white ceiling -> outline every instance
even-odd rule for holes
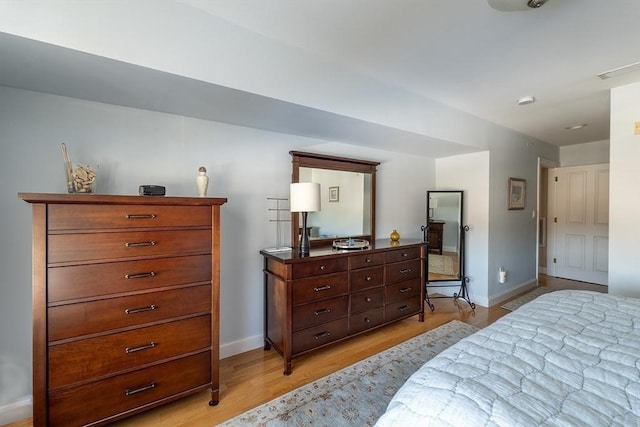
[[[550,0],[542,8],[525,11],[501,12],[490,7],[486,0],[222,0],[162,1],[163,8],[189,8],[212,26],[225,22],[276,43],[303,51],[340,69],[429,100],[559,146],[609,139],[609,89],[640,80],[640,71],[607,80],[599,79],[596,74],[640,61],[640,0]],[[468,151],[465,147],[440,141],[437,137],[338,114],[326,108],[253,92],[250,88],[234,87],[187,75],[162,72],[99,53],[105,42],[97,39],[95,51],[63,42],[38,31],[47,18],[38,1],[22,2],[0,3],[0,85],[10,86],[221,121],[337,141],[371,145],[382,149],[385,141],[404,142],[407,151],[427,144],[435,157]],[[131,0],[146,10],[149,21],[159,12],[158,3],[150,0]],[[115,37],[119,25],[139,25],[133,10],[124,22],[107,22]],[[108,3],[87,0],[83,6],[104,14]],[[536,103],[518,107],[516,99],[528,95],[536,96]],[[587,127],[569,132],[565,127],[585,122]],[[57,3],[75,7],[71,0],[49,0],[49,5]],[[229,50],[235,49],[236,39],[223,40]],[[195,41],[202,35],[195,31],[186,35]],[[209,99],[225,100],[215,107]],[[171,40],[172,28],[166,28],[167,40]],[[55,14],[65,14],[65,8],[57,8]],[[329,99],[339,92],[323,94]],[[80,41],[89,47],[87,36]]]

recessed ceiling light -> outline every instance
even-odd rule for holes
[[[525,96],[517,100],[518,105],[526,105],[531,104],[535,102],[535,97],[531,96]]]
[[[629,64],[624,66],[607,71],[601,73],[597,75],[599,78],[604,80],[628,73],[636,71],[640,71],[640,61],[635,63]]]
[[[587,126],[586,122],[581,124],[578,124],[570,126],[565,127],[566,130],[575,130],[583,128]]]

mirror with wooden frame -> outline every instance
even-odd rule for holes
[[[320,211],[308,213],[307,226],[311,247],[331,245],[334,240],[347,238],[364,239],[373,242],[375,238],[375,214],[376,170],[379,163],[370,161],[296,151],[290,151],[292,158],[292,183],[303,182],[320,183],[321,205]],[[300,244],[300,213],[292,213],[291,222],[291,241],[293,248]]]

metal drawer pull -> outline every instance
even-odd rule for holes
[[[135,314],[143,312],[150,311],[157,309],[157,306],[153,305],[151,305],[149,306],[140,308],[130,309],[126,309],[124,310],[125,314],[129,315],[130,314]]]
[[[367,281],[371,281],[372,279],[372,277],[368,276],[364,279]]]
[[[408,305],[404,305],[398,308],[398,310],[402,312],[403,311],[405,311],[410,308]]]
[[[155,246],[157,243],[154,241],[150,241],[146,242],[129,242],[125,243],[125,246],[128,247],[136,247],[151,246]]]
[[[368,263],[372,262],[372,260],[368,258],[367,259],[366,257],[365,262]]]
[[[401,269],[399,272],[403,274],[406,273],[410,272],[413,270],[410,268],[404,268],[406,269]]]
[[[323,285],[325,286],[318,287],[314,287],[314,291],[317,292],[323,291],[331,289],[331,285]]]
[[[149,344],[137,347],[129,347],[125,348],[125,353],[129,354],[132,353],[148,349],[153,348],[158,344],[154,342],[149,343]]]
[[[407,253],[402,253],[402,256],[405,257],[406,257],[410,255]]]
[[[369,303],[372,302],[372,298],[370,297],[365,297],[365,301]]]
[[[133,274],[125,274],[124,278],[125,277],[127,279],[134,279],[150,277],[153,277],[157,274],[153,271],[149,272]]]
[[[134,394],[152,389],[156,387],[156,384],[152,382],[149,385],[145,386],[135,389],[126,389],[125,392],[125,396],[130,396]]]
[[[371,320],[369,318],[365,318],[364,321],[366,323],[371,323]]]
[[[155,214],[128,214],[124,216],[127,219],[154,219],[158,216]]]
[[[400,291],[398,292],[403,293],[413,290],[411,289],[413,288],[410,287],[406,288],[400,289]]]
[[[320,268],[320,270],[325,270],[326,268],[326,266],[325,265],[321,265]]]
[[[314,314],[317,316],[321,314],[326,314],[331,313],[331,309],[325,308],[320,310],[314,311]]]
[[[328,331],[327,331],[314,335],[314,337],[316,340],[330,336],[332,334]]]

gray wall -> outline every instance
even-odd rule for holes
[[[60,144],[65,142],[73,158],[99,163],[98,192],[112,194],[136,194],[139,184],[165,184],[169,195],[197,196],[195,180],[199,166],[206,165],[210,177],[209,196],[230,199],[222,208],[221,301],[221,353],[223,357],[262,346],[263,320],[262,261],[259,254],[261,248],[274,246],[276,238],[275,224],[268,222],[268,197],[287,197],[291,173],[289,150],[307,150],[379,161],[377,197],[379,201],[376,219],[377,234],[384,238],[395,228],[406,238],[422,236],[420,228],[425,218],[424,192],[435,183],[435,159],[355,147],[155,112],[127,108],[15,89],[0,86],[0,194],[2,202],[0,285],[0,425],[8,421],[2,411],[15,403],[29,401],[31,391],[31,207],[17,197],[17,192],[66,192]]]
[[[405,238],[422,238],[420,228],[426,222],[426,190],[465,190],[465,222],[473,226],[468,241],[469,260],[467,274],[471,276],[471,293],[477,304],[488,305],[491,298],[535,277],[535,220],[531,219],[530,207],[534,205],[537,156],[557,160],[557,151],[544,144],[539,146],[522,136],[503,128],[492,126],[474,142],[489,147],[485,152],[439,159],[403,154],[299,137],[150,111],[134,109],[15,89],[0,87],[0,179],[3,204],[1,229],[0,328],[0,424],[6,421],[6,407],[31,399],[31,207],[17,197],[17,192],[65,192],[60,144],[65,141],[73,158],[99,164],[98,192],[109,194],[136,194],[139,184],[165,184],[170,195],[193,196],[197,194],[195,179],[199,165],[206,166],[210,177],[209,196],[228,197],[229,202],[222,207],[221,300],[221,357],[261,347],[263,342],[263,305],[261,248],[274,246],[276,242],[275,224],[269,222],[267,197],[287,197],[291,173],[289,150],[305,150],[378,161],[376,229],[379,238],[386,238],[394,228]],[[506,212],[506,183],[509,176],[527,178],[527,210]],[[504,265],[515,273],[505,289],[496,289],[497,265]]]

